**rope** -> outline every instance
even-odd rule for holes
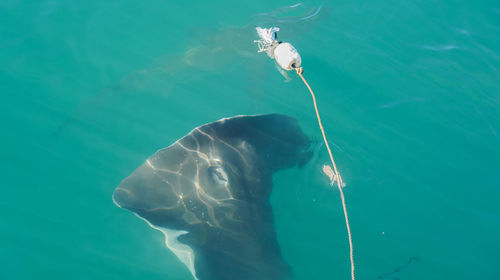
[[[330,159],[335,171],[336,180],[340,193],[346,225],[348,235],[350,251],[351,275],[352,280],[355,280],[355,276],[354,272],[355,270],[353,252],[353,245],[351,231],[347,211],[345,200],[342,188],[343,182],[339,172],[338,172],[331,150],[329,146],[319,113],[315,96],[311,88],[306,80],[303,76],[303,68],[301,67],[296,69],[297,74],[298,74],[310,92],[312,97],[317,118],[320,129],[322,133],[323,139],[329,154]]]

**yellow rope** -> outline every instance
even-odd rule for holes
[[[319,113],[315,96],[311,88],[306,80],[303,76],[303,68],[301,67],[296,69],[297,73],[300,77],[309,90],[311,94],[313,101],[316,114],[319,126],[322,133],[323,139],[329,154],[330,159],[335,171],[337,185],[340,192],[341,199],[345,218],[347,231],[348,235],[350,250],[351,276],[352,280],[355,280],[355,276],[354,272],[355,270],[353,252],[353,245],[351,231],[347,211],[345,200],[342,188],[343,184],[340,174],[337,169],[331,150],[329,146]]]

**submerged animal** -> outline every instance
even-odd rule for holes
[[[270,280],[293,279],[290,269],[282,257],[277,240],[269,197],[272,190],[272,175],[279,170],[296,166],[301,166],[308,162],[312,155],[309,138],[302,132],[296,120],[285,115],[270,114],[251,116],[238,116],[224,119],[198,127],[170,146],[156,152],[123,181],[114,191],[113,200],[120,207],[130,210],[166,235],[166,244],[189,269],[196,280],[223,280],[228,279],[251,280]]]

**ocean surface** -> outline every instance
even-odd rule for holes
[[[343,179],[348,184],[344,189],[352,229],[357,279],[500,279],[500,1],[492,1],[248,1],[71,1],[49,0],[29,1],[1,0],[0,5],[0,118],[1,122],[0,253],[0,279],[193,279],[188,269],[164,246],[164,236],[128,211],[118,208],[110,198],[116,186],[149,156],[177,140],[197,126],[226,117],[243,114],[282,113],[294,117],[314,143],[315,155],[306,166],[282,171],[274,176],[274,187],[271,198],[279,243],[296,279],[349,279],[350,270],[346,229],[338,190],[331,187],[321,168],[329,159],[322,141],[309,93],[294,71],[283,75],[265,54],[257,53],[255,26],[280,26],[279,39],[292,43],[300,51],[305,76],[315,91],[326,132]]]

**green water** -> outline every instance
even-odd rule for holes
[[[285,9],[296,2],[278,1],[219,2],[157,1],[25,1],[3,0],[0,4],[0,119],[2,123],[0,208],[2,220],[0,228],[1,279],[192,279],[189,272],[164,245],[162,234],[112,203],[111,194],[119,182],[159,148],[165,147],[201,124],[237,114],[282,113],[296,117],[304,130],[315,142],[319,152],[305,168],[282,171],[274,177],[273,205],[279,242],[296,279],[349,279],[348,243],[338,191],[330,188],[320,166],[328,162],[307,90],[293,72],[288,82],[265,55],[256,53],[254,26],[275,24],[281,27],[280,39],[291,42],[301,53],[306,76],[317,95],[322,117],[340,170],[347,185],[345,192],[354,239],[357,279],[500,279],[500,89],[500,5],[498,1],[364,1],[304,2],[296,8]]]

